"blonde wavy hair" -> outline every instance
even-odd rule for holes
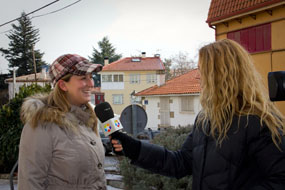
[[[260,119],[260,124],[265,123],[271,132],[272,139],[275,145],[279,148],[278,144],[281,143],[281,136],[285,134],[285,118],[271,101],[269,100],[268,93],[262,81],[263,81],[260,75],[257,71],[254,65],[250,54],[240,45],[238,43],[228,39],[224,39],[210,44],[203,47],[199,50],[199,66],[201,77],[201,93],[200,100],[203,110],[198,118],[198,122],[202,122],[202,126],[205,126],[206,122],[210,121],[211,125],[210,131],[202,130],[207,134],[216,139],[218,144],[221,145],[222,141],[227,137],[227,133],[232,123],[234,115],[241,116],[257,115]]]
[[[64,127],[70,129],[75,132],[77,133],[78,131],[77,127],[76,127],[72,124],[64,125],[62,122],[62,118],[64,118],[66,113],[70,111],[71,107],[71,105],[68,100],[67,97],[67,93],[60,88],[58,84],[57,82],[53,90],[47,97],[47,100],[46,98],[40,95],[36,96],[37,97],[43,102],[45,102],[46,106],[44,109],[40,110],[36,113],[35,117],[31,118],[30,119],[30,125],[34,128],[38,126],[38,122],[40,121],[44,121],[53,122],[59,124],[60,127]],[[86,103],[85,106],[87,107],[86,112],[90,113],[90,117],[86,124],[88,128],[89,126],[98,136],[97,119],[97,118],[94,111],[89,103]],[[72,74],[68,74],[61,78],[61,80],[68,82],[73,75]],[[53,115],[59,116],[57,117],[51,118],[47,118],[46,115],[48,115],[47,112],[53,112]],[[23,118],[22,113],[21,118],[24,123],[25,123],[26,118]]]

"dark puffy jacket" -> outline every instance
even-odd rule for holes
[[[153,144],[141,143],[141,151],[138,159],[132,163],[141,167],[163,175],[179,178],[189,175],[193,175],[193,190],[247,190],[263,190],[268,189],[281,190],[285,190],[285,138],[282,139],[283,143],[280,146],[282,152],[277,149],[272,140],[270,132],[267,127],[261,127],[259,118],[255,116],[248,117],[244,116],[240,118],[240,127],[238,127],[238,117],[234,117],[232,125],[228,133],[228,137],[223,142],[221,146],[216,146],[216,142],[211,136],[207,136],[202,132],[201,127],[197,127],[194,123],[194,128],[192,132],[188,137],[180,150],[174,152]]]

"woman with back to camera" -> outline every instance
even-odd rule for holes
[[[104,151],[97,127],[97,119],[93,110],[89,103],[90,99],[91,89],[95,86],[92,77],[92,73],[101,71],[102,67],[101,65],[90,63],[87,59],[75,54],[66,54],[56,59],[51,66],[49,73],[54,86],[53,91],[47,95],[37,95],[26,99],[23,104],[21,110],[21,118],[24,124],[20,142],[19,153],[18,190],[79,190],[87,189],[91,190],[106,189],[106,183],[103,165],[104,163]]]
[[[201,78],[201,90],[200,101],[203,109],[196,118],[193,130],[179,151],[171,151],[156,145],[144,143],[130,137],[119,131],[112,135],[112,142],[116,151],[124,150],[125,155],[131,159],[131,163],[159,174],[180,178],[191,174],[193,178],[193,190],[208,190],[212,189],[235,190],[285,190],[285,120],[283,116],[269,99],[268,94],[248,52],[237,43],[231,40],[225,39],[202,47],[199,51],[199,67]],[[121,146],[116,139],[121,140]]]

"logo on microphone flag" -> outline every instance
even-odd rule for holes
[[[120,122],[117,120],[115,120],[115,126],[119,128],[120,126]]]
[[[116,118],[112,118],[108,120],[103,123],[100,124],[100,126],[106,137],[113,133],[113,132],[117,131],[121,129],[123,129],[123,127],[118,117],[114,117]]]
[[[104,128],[105,132],[110,132],[112,127],[111,127],[109,123],[108,123],[104,125]]]

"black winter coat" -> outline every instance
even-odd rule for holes
[[[266,127],[261,127],[259,118],[255,116],[249,116],[247,126],[247,116],[240,117],[240,127],[238,127],[238,117],[234,117],[232,125],[228,133],[228,137],[223,142],[221,146],[216,146],[215,140],[210,136],[206,136],[199,127],[194,124],[194,128],[179,151],[171,151],[159,146],[142,142],[139,157],[136,161],[132,161],[133,164],[163,175],[179,178],[189,175],[193,175],[193,190],[269,190],[285,190],[285,138],[282,139],[283,143],[280,146],[283,152],[279,151],[272,141],[270,130]]]

